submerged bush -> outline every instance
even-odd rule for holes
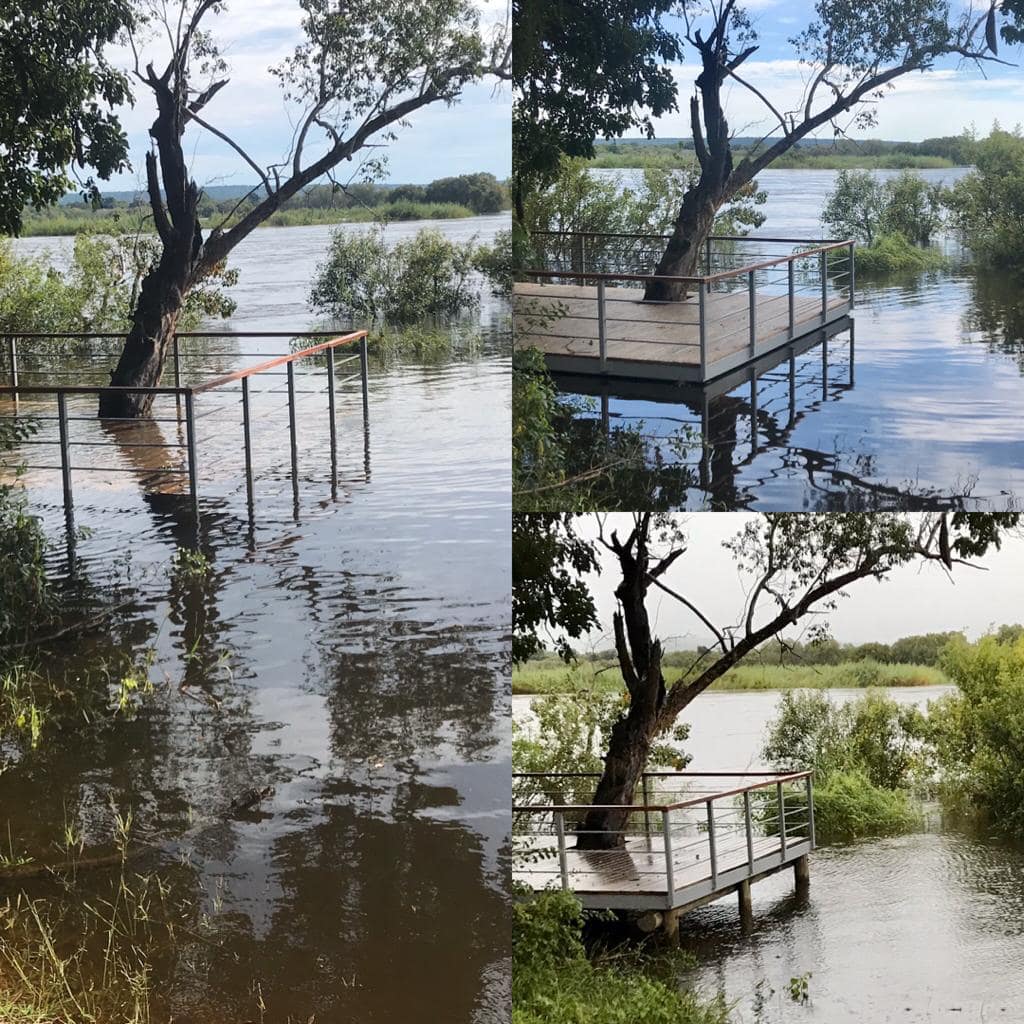
[[[641,1021],[645,1024],[726,1024],[730,1015],[721,997],[708,999],[648,973],[641,954],[595,962],[588,957],[582,938],[584,916],[578,901],[571,893],[543,892],[515,905],[513,913],[513,1024],[622,1024]]]
[[[816,831],[819,842],[830,843],[848,842],[862,838],[902,834],[920,827],[924,818],[919,805],[906,790],[885,788],[874,784],[862,770],[831,772],[814,788],[815,819]]]
[[[349,319],[356,323],[408,324],[429,318],[452,318],[479,305],[479,292],[472,282],[476,270],[477,246],[474,240],[462,243],[450,241],[437,229],[422,229],[412,238],[388,245],[382,226],[367,232],[336,231],[332,237],[326,261],[319,266],[309,300],[314,309],[340,320]]]
[[[922,271],[940,268],[945,264],[945,257],[938,249],[915,246],[899,233],[881,235],[872,246],[855,248],[855,263],[858,272],[875,272],[886,273],[900,271]]]
[[[858,699],[842,705],[833,703],[824,693],[812,692],[786,692],[780,700],[778,717],[771,723],[762,754],[768,762],[783,770],[812,769],[815,773],[815,812],[819,841],[840,842],[872,835],[888,835],[912,829],[919,824],[921,816],[910,790],[926,764],[920,740],[926,729],[924,716],[916,708],[903,706],[881,694],[870,691]]]
[[[928,736],[940,777],[940,794],[947,809],[980,817],[985,823],[1000,833],[1018,838],[1024,837],[1024,638],[1008,635],[1004,641],[993,634],[972,645],[961,639],[949,644],[942,665],[957,685],[959,691],[929,704]]]

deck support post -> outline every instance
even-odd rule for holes
[[[825,402],[828,397],[828,358],[829,352],[827,332],[822,339],[822,398]]]
[[[788,373],[789,395],[789,425],[792,426],[796,418],[796,356],[794,351],[791,347],[788,357],[789,367]]]
[[[804,894],[809,891],[810,883],[809,856],[805,854],[794,861],[794,876],[796,891],[799,894]]]
[[[706,803],[711,879],[713,891],[717,889],[718,879],[716,845],[715,824],[713,800],[709,799]]]
[[[848,382],[850,387],[854,387],[855,379],[854,365],[855,357],[855,321],[851,319],[849,330],[849,377]]]
[[[558,811],[554,815],[558,846],[558,851],[561,885],[563,891],[569,890],[569,880],[567,860],[564,817],[563,813]]]
[[[707,356],[706,333],[706,302],[704,289],[701,285],[698,290],[699,344],[699,354],[700,376],[701,383],[707,379]],[[707,288],[710,290],[710,283]]]
[[[600,368],[603,373],[607,369],[606,308],[605,283],[604,279],[599,279],[597,285],[597,301],[599,344],[599,356]]]
[[[753,837],[750,795],[750,791],[745,789],[743,796],[746,842],[748,858],[748,873],[753,874],[754,858]]]
[[[787,846],[784,793],[784,786],[781,782],[777,784],[777,798],[779,818],[779,830],[781,853],[784,862]]]
[[[821,309],[822,325],[824,326],[827,320],[828,298],[827,252],[823,251],[820,255],[821,289],[821,299],[822,305]]]
[[[662,810],[662,818],[665,860],[666,879],[668,906],[672,906],[675,891],[670,810]]]
[[[753,358],[756,352],[756,295],[755,272],[752,270],[748,272],[748,295],[749,317],[749,355]]]
[[[751,885],[749,879],[744,879],[739,884],[737,889],[738,897],[738,904],[742,930],[746,933],[752,930],[753,926],[753,918],[751,892]]]
[[[679,922],[681,915],[681,910],[672,908],[666,910],[663,915],[662,926],[665,939],[674,943],[679,941]]]
[[[854,307],[855,303],[855,243],[851,241],[848,248],[849,272],[849,306],[851,310]]]
[[[752,365],[749,370],[750,380],[750,398],[751,420],[751,446],[753,454],[758,451],[758,404],[757,381],[756,373]]]

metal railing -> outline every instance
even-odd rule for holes
[[[590,773],[514,773],[513,823],[516,879],[538,889],[553,885],[580,893],[618,890],[633,892],[638,900],[653,895],[671,900],[683,889],[702,896],[735,885],[737,881],[783,865],[815,848],[812,771],[789,772],[644,772],[639,784],[640,803],[604,806],[578,800],[580,792],[592,792],[598,776]],[[587,828],[591,811],[609,811],[617,822],[613,827]],[[587,835],[600,834],[602,848],[590,850]]]
[[[536,266],[517,268],[518,278],[549,284],[576,284],[595,289],[593,299],[574,295],[572,309],[559,311],[556,298],[550,311],[542,305],[534,312],[521,301],[517,307],[526,338],[559,337],[550,327],[566,314],[576,322],[593,321],[600,369],[607,369],[609,324],[669,323],[674,331],[669,337],[623,339],[647,345],[677,346],[690,337],[699,351],[700,379],[706,379],[711,362],[721,362],[720,353],[748,360],[781,343],[792,340],[848,313],[855,303],[855,242],[851,240],[811,240],[772,236],[710,236],[703,245],[702,273],[688,276],[655,274],[654,270],[670,236],[537,231],[532,237]],[[684,287],[684,315],[641,317],[635,307],[639,290],[655,282]],[[610,303],[629,302],[635,305],[609,311]],[[723,301],[746,292],[746,302]]]
[[[200,485],[200,447],[196,423],[227,403],[241,405],[240,433],[247,504],[252,515],[256,489],[253,437],[253,395],[278,393],[277,385],[255,390],[250,382],[284,375],[289,435],[290,473],[294,495],[298,501],[298,395],[326,394],[329,423],[332,491],[338,489],[337,422],[337,391],[343,384],[360,380],[364,426],[368,428],[369,410],[367,334],[366,330],[339,335],[334,332],[244,332],[240,333],[184,332],[174,336],[168,356],[172,385],[152,387],[119,387],[98,383],[54,384],[49,380],[88,377],[87,371],[55,368],[52,342],[73,342],[124,341],[124,335],[15,333],[2,336],[6,382],[0,386],[0,399],[9,398],[9,410],[0,414],[0,420],[38,424],[56,423],[55,434],[24,437],[16,447],[55,448],[60,455],[57,463],[22,462],[17,468],[60,472],[63,504],[70,529],[74,520],[74,473],[143,474],[153,478],[184,478],[193,515],[198,522]],[[115,447],[128,456],[161,449],[178,450],[183,456],[181,464],[129,466],[76,463],[72,450]],[[99,418],[94,408],[73,409],[75,399],[98,400],[110,393],[152,396],[157,414],[140,419]],[[188,346],[193,340],[279,339],[301,342],[322,339],[319,343],[279,353],[220,351]],[[212,376],[189,370],[185,364],[191,357],[200,360],[258,358],[258,363]],[[146,434],[162,423],[178,426],[178,440],[153,439],[157,434]],[[109,361],[110,353],[76,352],[72,361]],[[299,388],[300,377],[316,377],[322,360],[324,375],[314,388]],[[199,412],[196,407],[214,396],[223,400],[213,408]],[[76,423],[91,424],[88,437],[74,433]],[[353,373],[338,374],[341,367],[358,362]],[[340,348],[357,348],[353,354],[339,356]],[[26,379],[41,378],[48,383],[26,383]],[[105,436],[95,438],[97,424]],[[125,440],[143,434],[144,440]]]

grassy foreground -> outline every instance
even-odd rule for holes
[[[883,687],[892,686],[927,686],[948,684],[949,680],[940,669],[923,665],[887,664],[867,660],[833,665],[742,665],[731,670],[713,684],[711,689],[725,691]],[[592,688],[600,692],[620,692],[624,686],[620,671],[613,662],[585,662],[570,668],[554,660],[530,663],[513,671],[512,693],[536,695],[567,692],[582,687]],[[682,668],[665,667],[666,680],[670,686],[684,673]]]

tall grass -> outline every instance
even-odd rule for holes
[[[830,666],[741,665],[731,670],[713,684],[711,689],[733,691],[879,687],[900,686],[927,686],[948,684],[949,680],[940,669],[922,665],[886,664],[867,660]],[[605,692],[619,692],[625,687],[618,667],[610,662],[584,662],[574,667],[572,679],[568,667],[556,661],[538,663],[532,662],[513,671],[513,694],[544,694],[568,692],[576,685],[584,684]],[[668,667],[664,672],[670,686],[683,674],[684,669]]]

